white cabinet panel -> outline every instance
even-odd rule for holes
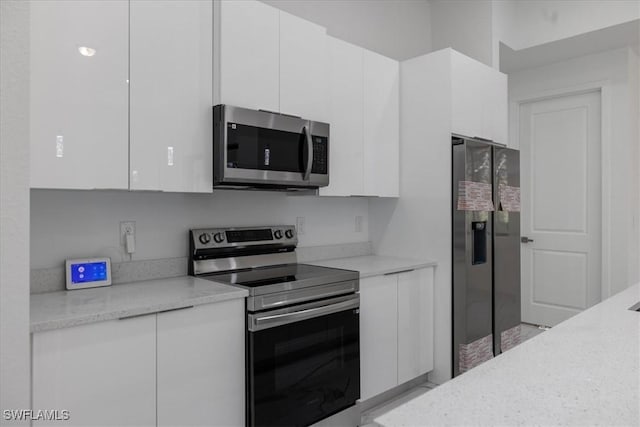
[[[509,145],[508,136],[508,75],[491,70],[486,80],[487,101],[483,107],[485,132],[488,138],[500,143]]]
[[[452,132],[471,137],[475,137],[488,138],[484,132],[484,120],[483,105],[487,101],[484,97],[485,91],[483,90],[484,82],[481,83],[483,71],[480,63],[472,59],[452,51],[451,61],[452,85]]]
[[[329,98],[328,91],[328,55],[326,31],[324,28],[285,12],[280,11],[280,50],[279,54],[280,62],[280,113],[300,116],[306,119],[325,122],[329,120],[328,111]]]
[[[67,409],[70,413],[70,419],[64,422],[64,426],[120,426],[125,425],[148,426],[156,424],[156,366],[155,362],[156,346],[156,315],[109,321],[33,334],[32,355],[32,377],[33,409]],[[46,425],[46,422],[34,422],[33,425]],[[61,421],[49,423],[57,425]]]
[[[330,186],[320,189],[320,195],[337,196],[364,195],[363,148],[363,49],[338,39],[329,37],[330,67],[330,157]]]
[[[31,188],[53,188],[84,189],[103,188],[126,189],[128,185],[128,17],[129,1],[117,0],[87,2],[77,1],[35,1],[30,3],[31,35],[30,46],[30,96]]]
[[[364,50],[363,62],[364,66],[364,113],[363,117],[364,129],[364,194],[385,197],[399,197],[399,62],[370,51]]]
[[[433,340],[434,328],[433,291],[433,268],[416,270],[398,275],[398,383],[400,384],[433,370]]]
[[[492,68],[473,59],[451,50],[452,100],[452,132],[471,137],[480,137],[502,143],[507,143],[508,102],[507,97],[507,76]]]
[[[245,348],[244,299],[197,306],[192,308],[158,314],[157,321],[157,390],[158,426],[194,426],[198,425],[221,426],[240,426],[245,424]]]
[[[378,276],[361,279],[360,284],[360,355],[361,377],[361,400],[365,400],[383,392],[397,385],[397,277],[393,276]]]
[[[264,109],[272,111],[280,111],[280,68],[279,59],[280,19],[279,10],[256,0],[222,0],[220,7],[220,93],[221,103],[254,109]]]
[[[135,190],[155,190],[189,192],[212,192],[212,107],[213,103],[212,46],[213,28],[212,1],[186,0],[131,0],[130,27],[131,34],[130,49],[130,189]]]

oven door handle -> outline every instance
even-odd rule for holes
[[[308,181],[312,170],[313,162],[313,146],[312,139],[310,131],[310,125],[308,125],[303,127],[303,131],[306,137],[307,149],[307,162],[306,167],[303,178],[304,181]]]
[[[346,310],[359,308],[359,298],[356,294],[352,299],[336,303],[323,306],[296,311],[288,313],[273,315],[256,315],[250,316],[249,331],[257,331],[282,325],[296,322],[313,318]]]

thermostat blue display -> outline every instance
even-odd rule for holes
[[[106,262],[99,262],[95,263],[71,264],[72,283],[82,283],[87,282],[102,281],[106,280],[107,272],[107,267]]]
[[[110,258],[100,258],[98,259],[87,259],[67,260],[66,264],[67,282],[67,289],[75,289],[111,285]]]

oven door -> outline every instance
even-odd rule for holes
[[[251,426],[307,426],[353,405],[360,396],[359,347],[359,295],[351,295],[282,309],[249,315],[247,375],[247,423]]]

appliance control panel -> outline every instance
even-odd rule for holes
[[[193,246],[196,250],[201,249],[214,249],[231,248],[241,246],[270,245],[280,245],[295,246],[297,243],[297,236],[295,226],[291,225],[283,225],[281,226],[251,227],[239,228],[218,228],[192,229],[190,234]]]

